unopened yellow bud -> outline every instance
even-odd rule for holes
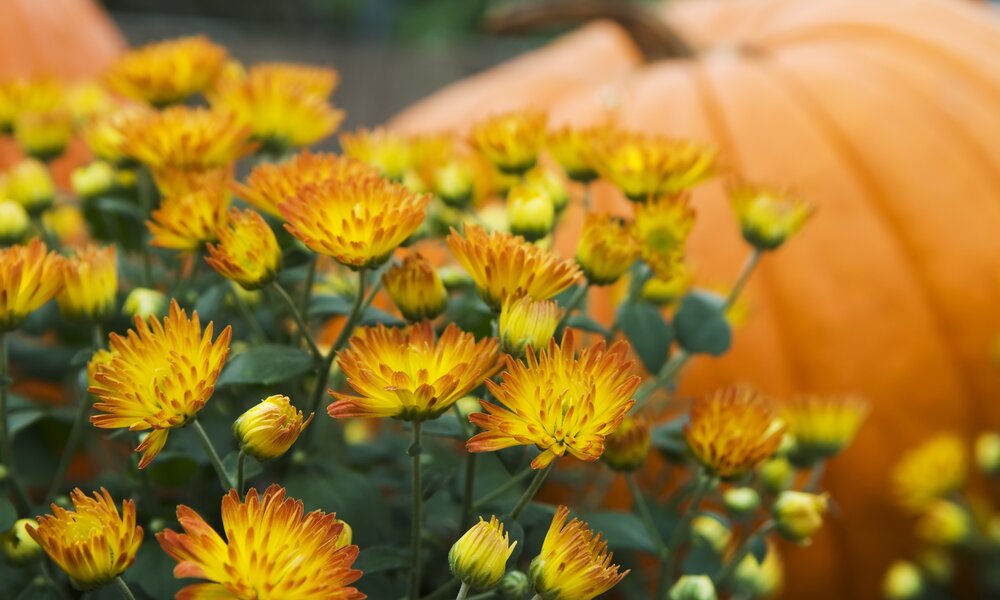
[[[216,272],[247,290],[256,290],[272,282],[276,277],[281,265],[282,253],[272,229],[258,212],[248,209],[244,211],[231,207],[226,223],[217,228],[216,235],[218,241],[214,244],[210,243],[206,246],[209,255],[205,260]]]
[[[807,204],[781,191],[758,186],[740,185],[730,190],[731,203],[739,221],[743,236],[747,242],[759,250],[772,250],[778,248],[792,235],[799,231],[811,214],[811,209]]]
[[[11,200],[0,200],[0,246],[15,244],[24,240],[28,234],[30,227],[30,218],[24,207],[20,204]]]
[[[108,246],[104,248],[87,247],[78,251],[64,262],[65,267],[62,271],[64,285],[57,299],[61,312],[65,315],[72,318],[100,321],[110,316],[116,306],[118,284],[117,261],[117,254],[115,246]]]
[[[720,554],[727,548],[732,538],[732,534],[728,527],[717,519],[713,517],[705,515],[700,515],[691,520],[691,530],[692,538],[696,543],[701,544],[713,550],[715,553]]]
[[[619,219],[609,214],[601,213],[588,213],[585,218],[575,258],[581,269],[591,283],[595,285],[609,285],[615,282],[632,266],[639,254],[639,246],[629,234],[627,226]]]
[[[647,417],[641,414],[635,416],[629,415],[625,417],[617,430],[605,438],[605,448],[601,459],[613,469],[628,472],[636,470],[644,463],[649,451],[651,443],[651,423]]]
[[[563,180],[554,170],[537,167],[527,173],[523,179],[528,186],[537,188],[547,194],[551,200],[555,210],[556,214],[560,214],[566,207],[569,201],[569,193]]]
[[[978,467],[982,472],[990,475],[1000,473],[1000,434],[993,432],[988,432],[979,435],[976,440],[974,450],[976,463]]]
[[[30,215],[39,215],[54,204],[56,191],[54,182],[46,166],[42,163],[33,159],[28,159],[19,163],[8,172],[7,183],[7,194],[14,200],[23,206]]]
[[[682,575],[671,588],[669,592],[669,600],[716,600],[717,597],[715,587],[710,577],[703,575]]]
[[[501,308],[499,323],[499,330],[502,347],[505,352],[514,356],[521,356],[529,345],[537,351],[544,348],[554,334],[564,311],[552,300],[536,300],[528,296],[523,296],[518,298],[505,300]]]
[[[924,588],[923,577],[916,565],[907,561],[897,561],[890,566],[883,581],[883,597],[887,600],[910,600],[919,597],[922,593]]]
[[[518,542],[510,543],[508,533],[504,531],[503,525],[494,515],[488,523],[480,518],[478,523],[468,530],[452,547],[449,553],[449,563],[452,574],[473,589],[487,589],[496,586],[504,575],[507,562]]]
[[[462,161],[454,160],[437,169],[434,174],[434,192],[449,206],[458,208],[467,206],[473,196],[475,181],[475,176],[468,164]]]
[[[734,588],[745,592],[755,598],[768,597],[776,593],[780,590],[782,582],[782,565],[776,549],[769,546],[763,562],[759,561],[753,553],[747,554],[733,572],[732,581]]]
[[[551,197],[545,190],[535,187],[521,185],[514,188],[510,191],[507,201],[507,212],[510,223],[510,229],[512,233],[523,236],[527,241],[536,241],[548,235],[555,223],[555,206]]]
[[[691,287],[693,278],[690,268],[681,262],[667,280],[655,276],[648,279],[643,285],[640,295],[642,300],[658,306],[672,306],[678,303]]]
[[[530,588],[530,581],[528,575],[522,571],[512,570],[505,574],[500,583],[498,589],[501,596],[504,600],[523,600]]]
[[[163,293],[149,288],[134,288],[125,299],[123,303],[123,313],[130,316],[145,319],[154,316],[162,316],[166,314],[168,306],[168,299]]]
[[[945,500],[935,500],[920,515],[915,526],[915,531],[918,537],[933,545],[948,546],[959,544],[968,538],[972,528],[971,515],[963,508],[953,502]]]
[[[807,543],[809,539],[823,525],[823,517],[828,507],[828,498],[825,494],[819,495],[793,491],[784,491],[779,495],[772,508],[773,515],[779,532],[788,539],[800,543]]]
[[[29,112],[19,115],[14,125],[14,136],[17,143],[26,155],[45,161],[56,158],[64,152],[73,132],[72,115],[65,111],[55,110],[44,112]]]
[[[308,418],[303,418],[303,413],[294,407],[287,396],[273,395],[266,398],[236,419],[233,426],[234,435],[240,443],[243,452],[260,460],[266,460],[276,458],[284,454],[295,442],[304,428],[308,425],[314,415],[310,414]]]
[[[509,174],[520,174],[526,172],[536,164],[539,153],[544,142],[546,118],[544,113],[533,111],[518,111],[486,118],[474,125],[471,132],[473,145],[501,172]]]
[[[723,495],[723,500],[726,507],[730,512],[738,516],[743,516],[751,514],[757,510],[761,504],[761,500],[760,496],[756,490],[750,487],[735,487],[725,491]]]
[[[102,161],[97,161],[74,169],[71,174],[71,183],[74,193],[81,198],[86,199],[98,197],[108,192],[116,186],[118,175],[112,166]]]
[[[390,297],[406,319],[415,322],[434,318],[444,312],[447,304],[448,294],[443,282],[432,264],[419,253],[414,252],[408,255],[402,262],[390,268],[383,277],[383,284]]]
[[[787,489],[790,486],[795,474],[795,471],[788,459],[779,455],[764,461],[758,468],[758,476],[761,482],[767,490],[772,493],[777,493]]]
[[[30,535],[27,530],[28,525],[37,529],[38,523],[33,519],[22,518],[16,521],[10,531],[0,534],[0,549],[7,560],[14,565],[24,565],[35,560],[41,556],[43,551],[41,547]]]

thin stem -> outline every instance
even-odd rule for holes
[[[585,298],[590,288],[590,282],[588,281],[577,288],[565,307],[564,312],[556,327],[556,331],[558,331],[565,326],[572,314]]]
[[[221,460],[210,439],[199,421],[195,418],[191,422],[199,440],[210,460],[218,476],[223,488],[227,492],[234,487],[230,478],[226,472]]]
[[[310,253],[309,264],[307,268],[306,277],[304,284],[303,295],[300,304],[300,310],[304,313],[308,314],[308,310],[311,299],[312,291],[317,271],[318,257],[315,253]]]
[[[658,529],[653,518],[646,500],[636,480],[634,473],[627,473],[626,480],[629,489],[633,497],[636,509],[642,520],[649,536],[661,559],[665,559],[668,555],[669,550]]]
[[[456,597],[456,600],[466,600],[470,591],[470,588],[468,584],[463,582]]]
[[[134,596],[126,582],[119,576],[112,580],[115,586],[126,600],[136,600]]]
[[[555,464],[554,459],[547,467],[539,471],[517,503],[511,513],[511,519],[516,521],[532,499],[533,499],[551,470]]]
[[[474,494],[478,460],[478,453],[467,452],[466,457],[463,497],[459,523],[459,529],[464,529],[471,519],[473,507]],[[469,423],[456,402],[453,407],[464,435],[467,439],[471,433]]]
[[[80,442],[87,421],[87,417],[91,403],[87,391],[84,389],[79,392],[78,404],[73,423],[59,462],[45,497],[47,504],[55,497],[64,481],[73,457]]]
[[[712,578],[715,584],[720,587],[725,584],[748,554],[749,554],[756,539],[767,535],[776,525],[773,520],[767,520],[760,525],[757,529],[746,538],[737,550],[730,561]]]
[[[811,469],[808,477],[803,484],[802,491],[807,492],[815,492],[819,487],[825,472],[826,462],[824,461],[819,461]]]
[[[136,172],[136,181],[139,204],[144,216],[148,217],[152,211],[154,188],[154,184],[151,173],[147,167],[140,167]],[[144,285],[151,286],[153,282],[151,259],[148,243],[148,239],[143,235],[144,239],[140,243],[140,250],[143,269]]]
[[[241,499],[243,496],[245,485],[245,468],[246,456],[245,452],[241,449],[238,456],[237,467],[237,493]]]
[[[414,420],[412,442],[408,450],[412,465],[412,513],[411,536],[411,557],[409,591],[409,600],[418,600],[421,577],[421,545],[422,515],[421,444],[422,423]]]
[[[308,326],[294,301],[285,289],[277,281],[273,281],[272,287],[285,302],[300,331],[307,343],[316,360],[320,363],[324,361],[324,355],[319,349],[309,331]]]
[[[696,514],[701,501],[714,484],[714,478],[699,469],[698,481],[690,502],[678,521],[668,543],[669,555],[664,568],[660,585],[660,600],[666,600],[670,585],[678,563],[680,546],[688,535],[690,523]]]
[[[8,388],[11,382],[9,371],[6,341],[6,332],[0,332],[0,465],[6,469],[6,480],[7,484],[13,492],[19,515],[24,516],[29,512],[31,505],[29,498],[16,476],[13,463],[13,450],[11,437],[8,427]]]
[[[490,502],[503,495],[503,494],[517,486],[517,484],[535,471],[532,467],[527,467],[518,473],[512,476],[503,484],[499,486],[479,499],[474,502],[473,509],[476,510],[481,509]]]
[[[763,254],[759,249],[754,248],[751,253],[744,262],[738,275],[723,305],[723,310],[730,309],[738,298],[749,279],[752,273],[762,258]]]

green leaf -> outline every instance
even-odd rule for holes
[[[651,445],[675,460],[679,460],[686,456],[688,449],[688,445],[683,433],[683,429],[688,420],[687,414],[685,414],[675,419],[658,425],[653,430],[651,436]]]
[[[636,515],[619,511],[599,511],[585,514],[580,517],[596,532],[602,532],[610,548],[614,550],[634,550],[655,553],[655,546],[651,540],[640,518]]]
[[[239,451],[235,451],[227,454],[223,459],[223,467],[233,482],[237,482],[237,476]],[[244,469],[244,474],[245,482],[249,482],[251,478],[255,477],[263,472],[263,467],[261,463],[252,456],[247,455],[245,460]]]
[[[8,416],[8,426],[11,437],[13,437],[23,430],[29,427],[42,419],[46,416],[46,411],[39,407],[33,406],[17,410],[11,410]]]
[[[422,432],[427,435],[448,438],[465,440],[466,436],[457,418],[454,414],[449,413],[443,415],[437,419],[425,422],[422,426]]]
[[[731,329],[725,317],[724,300],[718,295],[699,290],[686,295],[682,300],[674,320],[677,339],[682,348],[693,353],[706,353],[717,357],[727,351],[731,343]]]
[[[158,485],[169,487],[179,487],[187,484],[198,471],[199,467],[197,462],[190,457],[174,454],[166,456],[161,455],[148,467],[148,474],[152,482]]]
[[[618,310],[617,321],[624,333],[631,343],[635,352],[649,373],[656,373],[663,367],[669,354],[670,345],[673,339],[673,333],[670,326],[663,317],[659,309],[651,304],[642,302],[624,303]]]
[[[567,319],[567,326],[589,332],[599,334],[608,339],[613,339],[614,333],[587,315],[581,314],[574,314]]]
[[[218,381],[218,386],[235,385],[271,385],[295,378],[312,370],[315,364],[312,355],[298,348],[273,344],[266,344],[245,351],[235,356],[225,367]]]
[[[337,315],[345,315],[350,313],[352,305],[351,300],[342,296],[336,295],[323,295],[314,297],[311,301],[308,312],[309,318],[325,318]]]
[[[364,326],[369,326],[377,324],[382,324],[390,327],[403,326],[407,322],[396,316],[374,307],[368,307],[365,311],[360,320],[360,324]]]
[[[17,512],[14,506],[6,496],[0,496],[0,533],[8,531],[12,528],[17,518]]]
[[[353,568],[360,570],[367,575],[386,571],[407,569],[409,565],[409,551],[395,546],[374,546],[360,550]]]

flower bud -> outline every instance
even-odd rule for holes
[[[722,554],[729,544],[732,538],[732,534],[728,527],[718,519],[711,516],[704,515],[700,515],[691,520],[691,533],[693,541],[697,544],[703,545],[711,549],[717,554]]]
[[[757,470],[759,480],[770,493],[778,493],[788,488],[794,477],[795,471],[788,459],[781,456],[775,456],[761,463]]]
[[[976,440],[974,451],[976,463],[978,467],[983,473],[991,475],[1000,473],[1000,434],[993,432],[988,432],[979,435]]]
[[[669,279],[662,279],[658,277],[651,277],[643,284],[640,294],[641,299],[654,305],[668,307],[677,304],[683,296],[687,293],[691,286],[693,277],[690,268],[684,263],[680,263],[674,271]]]
[[[825,494],[819,495],[793,491],[784,491],[779,495],[772,508],[773,515],[779,532],[788,539],[800,543],[807,543],[809,539],[823,525],[823,516],[828,507],[828,498]]]
[[[644,463],[651,444],[651,425],[647,417],[641,414],[635,416],[629,415],[625,417],[617,430],[605,438],[605,448],[602,458],[613,470],[628,472],[636,470]]]
[[[474,173],[466,162],[452,160],[435,171],[433,183],[434,193],[439,196],[446,205],[456,208],[461,208],[467,206],[473,197],[475,180]]]
[[[336,541],[335,546],[338,549],[351,545],[353,537],[353,529],[348,523],[340,519],[335,519],[335,523],[342,526],[341,532]]]
[[[503,351],[514,356],[521,356],[529,345],[536,350],[544,348],[554,334],[564,310],[553,300],[535,300],[528,296],[523,296],[515,299],[508,299],[502,304],[499,320],[499,332]]]
[[[118,176],[113,167],[104,161],[96,161],[74,169],[71,174],[71,186],[76,195],[84,199],[96,198],[108,192],[116,186]]]
[[[525,175],[524,180],[527,185],[542,191],[548,195],[552,202],[556,214],[558,215],[565,209],[569,202],[569,194],[563,180],[556,172],[549,169],[539,168],[536,167]]]
[[[669,600],[716,600],[717,597],[715,587],[710,577],[703,575],[682,575],[671,588],[669,592]]]
[[[920,567],[927,578],[939,584],[946,584],[952,580],[955,572],[955,563],[953,558],[948,551],[940,549],[929,549],[922,552],[917,559]]]
[[[759,507],[761,503],[761,498],[757,491],[750,487],[734,487],[725,491],[723,495],[723,500],[726,507],[733,514],[739,516],[746,516],[755,512]]]
[[[480,518],[478,523],[471,528],[454,544],[449,552],[449,563],[452,574],[473,589],[488,589],[496,586],[504,575],[507,561],[518,543],[509,543],[509,534],[504,532],[503,525],[494,515],[488,523]]]
[[[883,597],[887,600],[909,600],[917,598],[922,594],[924,587],[923,577],[916,565],[907,561],[897,561],[890,566],[883,581]]]
[[[779,190],[747,185],[739,185],[730,190],[731,204],[737,216],[744,239],[758,250],[773,250],[779,247],[792,235],[799,231],[811,214],[811,209],[806,203]]]
[[[587,278],[592,284],[601,286],[613,284],[632,266],[639,254],[639,247],[629,234],[627,226],[619,219],[609,214],[599,213],[588,213],[585,218],[575,257],[576,261]]]
[[[33,159],[26,159],[17,164],[8,172],[7,185],[7,192],[9,196],[23,206],[30,215],[39,215],[53,205],[56,193],[55,184],[46,166],[42,163]]]
[[[530,581],[527,574],[521,571],[515,570],[511,570],[505,574],[500,583],[498,590],[501,596],[505,600],[523,600],[530,589]]]
[[[295,409],[287,396],[273,395],[266,398],[236,419],[233,426],[234,434],[239,441],[243,452],[260,460],[266,460],[276,458],[284,454],[298,438],[301,432],[313,418],[313,413],[305,420],[301,411]]]
[[[0,535],[0,549],[9,563],[16,565],[24,565],[35,560],[40,557],[43,551],[41,547],[28,533],[27,526],[38,528],[38,523],[33,519],[22,518],[16,521],[10,531]]]
[[[435,318],[445,310],[448,297],[447,291],[441,278],[431,263],[419,253],[414,252],[408,255],[402,262],[390,268],[383,277],[383,283],[388,294],[407,320],[414,322]]]
[[[768,597],[778,592],[782,584],[782,565],[776,548],[769,544],[766,555],[762,563],[751,553],[746,555],[738,565],[733,573],[731,580],[735,589],[742,591],[755,598]]]
[[[510,223],[510,229],[512,233],[523,236],[527,241],[536,241],[547,236],[554,226],[555,222],[555,206],[553,200],[545,190],[537,187],[518,185],[510,191],[507,201],[507,213]]]
[[[967,539],[972,529],[971,516],[965,509],[953,502],[945,500],[936,500],[920,514],[915,526],[916,535],[921,539],[933,545],[948,546],[959,544]]]
[[[217,244],[208,243],[206,247],[209,255],[205,260],[217,273],[248,290],[256,290],[272,282],[276,277],[281,265],[282,253],[274,233],[265,220],[255,211],[232,208],[229,212],[227,222],[216,229]]]
[[[15,123],[14,136],[18,145],[25,154],[34,158],[47,161],[56,158],[64,152],[73,132],[72,115],[66,111],[55,110],[43,112],[26,112],[18,116]]]
[[[89,246],[77,251],[74,255],[64,261],[63,278],[63,289],[56,298],[61,311],[67,317],[100,321],[110,316],[116,307],[118,285],[117,254],[115,245],[101,248]]]
[[[31,225],[28,213],[22,205],[12,200],[0,200],[0,246],[16,244],[24,240],[28,234]]]
[[[164,294],[156,290],[145,288],[134,288],[125,299],[123,303],[123,313],[133,317],[139,317],[143,319],[147,319],[154,316],[158,317],[166,314],[168,307],[168,299]]]

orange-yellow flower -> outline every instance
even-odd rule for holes
[[[892,476],[895,495],[902,505],[912,510],[920,510],[932,504],[934,500],[946,497],[963,486],[967,478],[968,464],[968,452],[962,438],[953,434],[939,434],[906,453],[893,470]]]
[[[183,505],[177,507],[177,516],[184,534],[168,529],[155,536],[166,553],[177,562],[174,577],[203,579],[211,582],[191,584],[178,592],[177,598],[186,600],[205,599],[275,600],[297,598],[320,598],[332,600],[363,600],[366,596],[350,585],[361,577],[361,572],[352,568],[358,553],[358,547],[345,542],[344,525],[335,515],[317,510],[304,515],[303,502],[286,497],[284,488],[272,484],[260,498],[256,489],[251,489],[243,502],[233,489],[222,499],[222,525],[226,535],[224,540],[195,510]]]
[[[451,548],[448,555],[450,569],[453,575],[473,589],[488,589],[497,585],[504,575],[507,562],[517,544],[509,542],[509,532],[504,532],[504,525],[495,516],[491,516],[490,521],[485,521],[480,517],[479,522],[467,531]]]
[[[111,361],[96,367],[94,374],[95,383],[89,389],[98,399],[93,408],[100,413],[90,417],[91,423],[100,429],[128,428],[133,431],[152,430],[135,450],[144,453],[138,466],[144,469],[163,448],[170,429],[183,426],[195,417],[211,396],[229,351],[231,328],[227,326],[213,342],[214,325],[210,322],[203,333],[197,311],[189,318],[176,301],[172,301],[169,315],[161,321],[153,316],[148,322],[136,317],[134,329],[125,338],[113,332],[110,337]]]
[[[592,148],[605,136],[610,135],[611,129],[605,126],[578,128],[568,126],[549,132],[546,141],[548,150],[566,173],[569,178],[575,181],[586,183],[591,181],[597,177]]]
[[[174,198],[187,195],[208,192],[221,194],[228,191],[228,183],[232,178],[233,166],[223,166],[204,169],[193,169],[169,167],[162,167],[153,171],[152,175],[157,188],[163,198]],[[225,194],[227,200],[229,195]]]
[[[625,417],[618,429],[607,437],[605,450],[602,460],[615,470],[624,471],[633,471],[642,466],[648,454],[651,443],[651,422],[645,415],[630,416]]]
[[[73,133],[73,123],[71,114],[65,107],[44,111],[23,111],[15,118],[14,133],[15,140],[20,148],[26,155],[43,160],[50,160],[61,155],[64,151]]]
[[[278,62],[263,62],[254,64],[249,73],[249,78],[258,77],[272,80],[278,85],[299,89],[305,94],[326,98],[332,95],[339,81],[339,76],[336,70],[330,68],[303,64]]]
[[[244,452],[260,460],[266,460],[276,458],[284,454],[298,438],[303,429],[310,423],[314,415],[310,414],[308,418],[304,418],[302,411],[296,410],[286,395],[271,395],[249,409],[236,419],[232,429]]]
[[[297,194],[278,206],[286,221],[286,229],[313,251],[332,257],[342,264],[356,269],[375,267],[385,262],[394,250],[416,231],[423,221],[430,196],[415,194],[402,186],[378,177],[367,176],[341,181],[330,181],[301,189]]]
[[[154,43],[132,50],[121,57],[113,64],[106,75],[109,86],[123,95],[160,107],[182,102],[194,94],[207,90],[214,82],[226,60],[227,54],[224,48],[214,44],[205,36],[192,36]]]
[[[23,241],[29,234],[31,227],[30,217],[26,209],[18,202],[11,200],[0,200],[0,246],[12,245]],[[0,182],[0,198],[3,192],[2,182]]]
[[[632,265],[639,255],[639,246],[630,234],[628,225],[607,213],[587,213],[576,252],[576,260],[587,279],[594,285],[609,285],[617,281]]]
[[[593,158],[596,169],[605,178],[621,189],[628,198],[634,201],[645,201],[653,197],[664,195],[675,195],[694,186],[712,175],[716,156],[715,149],[688,142],[631,132],[617,132],[602,138],[594,145]]]
[[[221,275],[237,283],[247,290],[257,289],[269,283],[275,278],[280,267],[282,254],[274,233],[270,227],[259,214],[249,209],[244,211],[232,208],[229,213],[227,223],[219,228],[216,233],[218,244],[208,244],[206,262]]]
[[[559,506],[556,510],[545,538],[539,555],[532,560],[529,571],[535,592],[544,600],[590,600],[605,593],[621,581],[630,571],[619,572],[620,567],[612,563],[613,555],[607,549],[607,542],[601,539],[601,534],[595,535],[585,522],[575,518],[566,523],[570,510],[565,506]]]
[[[471,142],[499,170],[505,173],[520,174],[532,168],[536,163],[545,138],[546,114],[539,111],[524,110],[507,113],[486,118],[474,124],[471,133]]]
[[[743,183],[733,186],[729,192],[731,204],[740,224],[742,235],[747,242],[759,250],[772,250],[778,248],[792,235],[800,230],[812,213],[811,207],[803,201],[782,190]]]
[[[138,127],[132,123],[144,121],[152,111],[147,106],[137,103],[132,103],[123,106],[114,111],[96,116],[85,124],[80,131],[80,135],[90,150],[97,158],[117,166],[125,166],[130,162],[126,150],[126,137],[128,130]]]
[[[92,499],[77,488],[70,494],[75,510],[70,511],[51,504],[52,515],[38,516],[38,527],[28,527],[28,532],[58,566],[69,575],[75,586],[84,590],[100,588],[122,574],[134,561],[143,538],[143,528],[136,525],[136,514],[134,502],[130,500],[123,501],[120,515],[110,493],[102,487],[99,493],[95,492]]]
[[[518,445],[533,444],[543,452],[530,463],[534,469],[541,469],[567,452],[580,460],[595,461],[604,453],[605,437],[617,429],[634,402],[633,395],[640,379],[630,374],[633,364],[628,358],[628,343],[619,342],[608,348],[603,341],[584,350],[576,358],[573,330],[566,330],[561,346],[553,340],[539,352],[529,349],[524,360],[508,359],[501,384],[486,380],[487,387],[500,404],[480,402],[486,412],[472,414],[469,419],[484,430],[469,440],[467,446],[470,452],[490,452]]]
[[[65,314],[72,317],[100,320],[110,316],[115,309],[118,280],[116,246],[109,246],[102,248],[89,246],[77,251],[73,257],[64,260],[63,277],[64,286],[57,298],[61,311]]]
[[[373,328],[361,328],[354,334],[347,349],[339,353],[338,364],[358,396],[330,391],[336,401],[328,406],[328,412],[332,418],[359,417],[389,417],[412,421],[434,419],[493,374],[498,368],[498,345],[495,339],[487,338],[477,342],[472,334],[461,331],[455,324],[450,324],[436,341],[431,323],[426,321],[403,328],[386,328],[380,324]]]
[[[697,460],[714,475],[725,478],[740,476],[776,452],[784,434],[784,427],[777,418],[776,409],[770,401],[750,388],[740,387],[723,388],[692,402],[689,424],[683,429],[688,444]]]
[[[226,218],[229,201],[228,194],[220,190],[207,189],[181,196],[164,199],[159,208],[151,212],[151,220],[146,223],[152,237],[150,242],[152,246],[186,252],[196,251],[208,242],[214,241],[221,230]]]
[[[165,168],[193,170],[204,170],[228,166],[252,149],[247,140],[251,132],[249,126],[232,114],[216,110],[175,106],[162,111],[147,114],[144,118],[131,120],[124,126],[125,140],[123,144],[124,153],[155,171]]]
[[[382,278],[383,284],[391,299],[406,319],[413,322],[436,318],[445,310],[448,297],[447,290],[432,263],[426,259],[417,251],[408,255],[401,263],[390,268]]]
[[[553,300],[536,300],[528,296],[512,298],[502,304],[498,322],[498,331],[503,349],[506,353],[520,357],[529,346],[537,350],[545,347],[553,337],[564,313],[563,309]]]
[[[635,239],[639,246],[641,256],[656,276],[662,279],[670,279],[679,267],[683,258],[686,242],[694,224],[695,214],[686,197],[661,197],[637,206],[632,231]]]
[[[808,466],[819,460],[830,458],[839,452],[852,441],[870,409],[866,401],[852,396],[820,396],[812,395],[795,397],[783,403],[781,412],[787,431],[795,440],[794,448],[788,457],[795,463],[801,466]]]
[[[475,225],[467,225],[464,238],[453,230],[446,241],[458,261],[472,277],[484,301],[495,309],[499,309],[502,303],[509,297],[513,298],[526,295],[536,299],[549,299],[571,286],[578,278],[579,270],[574,262],[560,259],[553,254],[535,245],[528,243],[521,237],[501,232],[486,233],[484,229]]]
[[[406,173],[415,166],[416,157],[413,146],[409,140],[398,134],[382,129],[360,130],[354,133],[345,133],[340,136],[340,141],[345,155],[377,169],[386,177],[395,181],[401,181]]]
[[[14,329],[31,313],[52,299],[61,291],[63,284],[62,272],[65,267],[63,258],[54,252],[48,252],[46,245],[36,238],[26,245],[19,245],[0,249],[0,332]]]

